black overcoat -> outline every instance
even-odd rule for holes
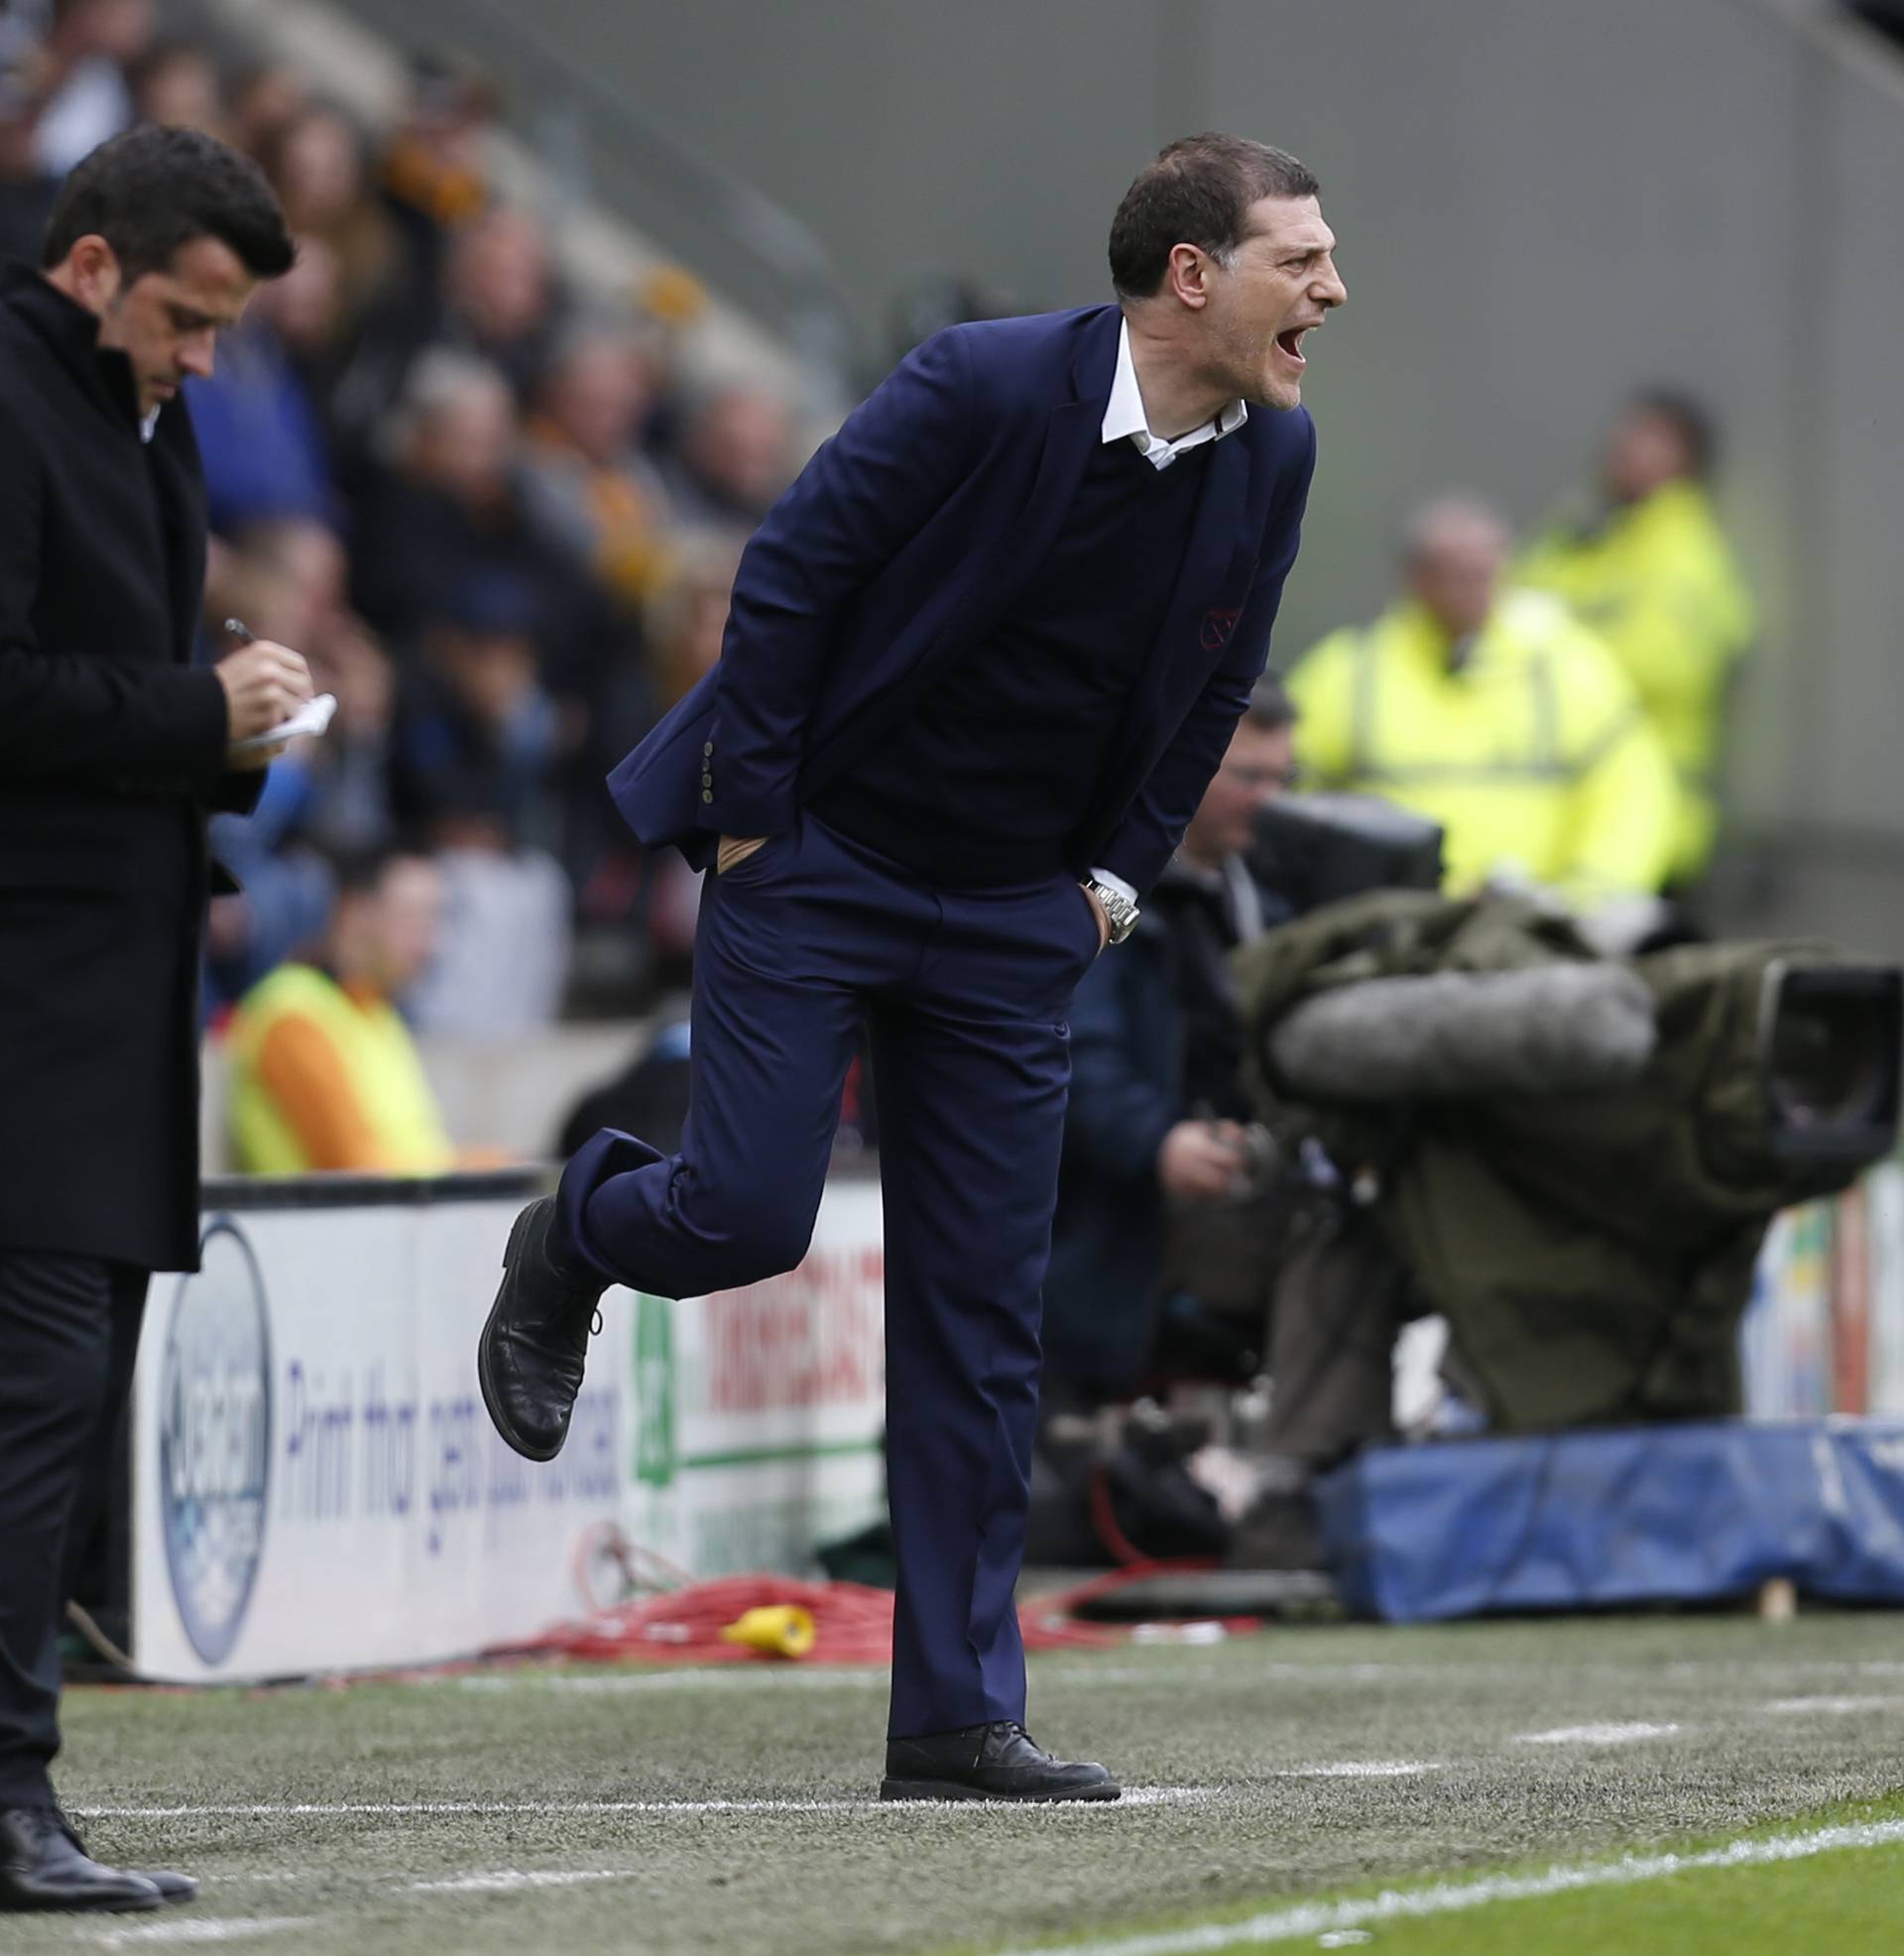
[[[63,1249],[171,1271],[197,1268],[198,975],[210,867],[204,830],[208,809],[252,804],[263,777],[226,772],[227,711],[217,676],[192,661],[206,560],[203,476],[184,402],[167,404],[149,442],[142,440],[132,369],[124,355],[99,349],[94,318],[27,267],[0,264],[0,1248]]]

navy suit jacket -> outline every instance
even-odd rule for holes
[[[703,863],[720,835],[772,835],[789,828],[801,806],[867,753],[1003,619],[1034,579],[1072,503],[1100,429],[1116,368],[1121,312],[1110,306],[951,327],[919,345],[819,450],[751,540],[737,574],[720,662],[608,779],[618,809],[647,846],[676,845]],[[1316,444],[1308,413],[1253,410],[1242,428],[1213,444],[1187,547],[1159,635],[1115,738],[1093,807],[1076,838],[1074,868],[1102,867],[1145,892],[1168,863],[1263,669],[1283,582],[1295,558]]]

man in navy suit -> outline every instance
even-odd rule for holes
[[[920,345],[825,444],[759,529],[739,567],[721,662],[610,778],[615,802],[643,842],[708,865],[694,967],[691,1113],[678,1155],[604,1130],[572,1158],[556,1194],[519,1217],[477,1360],[490,1415],[517,1451],[545,1460],[562,1446],[598,1298],[611,1283],[677,1298],[755,1283],[801,1260],[822,1192],[844,1077],[865,1024],[871,1039],[886,1212],[889,1488],[899,1570],[885,1797],[1115,1798],[1120,1788],[1102,1767],[1056,1762],[1023,1733],[1025,1678],[1015,1606],[1039,1377],[1039,1319],[1069,1074],[1067,1008],[1081,973],[1134,924],[1138,903],[1170,859],[1260,674],[1314,466],[1314,426],[1300,406],[1304,338],[1345,297],[1312,175],[1291,156],[1250,141],[1208,134],[1171,144],[1130,186],[1111,227],[1114,306],[951,327]]]

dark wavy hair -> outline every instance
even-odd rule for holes
[[[177,250],[202,236],[214,236],[230,248],[254,279],[275,279],[290,270],[297,252],[277,197],[256,164],[216,140],[196,130],[143,125],[102,143],[74,168],[60,190],[49,219],[40,259],[45,270],[61,264],[81,237],[98,234],[112,247],[126,285],[169,266]]]
[[[1250,140],[1213,132],[1182,138],[1170,144],[1130,184],[1117,210],[1110,233],[1109,256],[1113,287],[1122,299],[1153,297],[1161,285],[1173,246],[1189,242],[1219,259],[1243,241],[1250,206],[1263,197],[1303,197],[1318,194],[1318,180],[1299,160],[1283,151]]]

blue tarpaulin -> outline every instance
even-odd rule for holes
[[[1320,1480],[1316,1488],[1324,1542],[1346,1600],[1356,1613],[1398,1622],[1441,1620],[1494,1612],[1559,1611],[1721,1599],[1749,1594],[1771,1577],[1788,1577],[1803,1594],[1843,1602],[1904,1604],[1904,1423],[1839,1419],[1706,1422],[1371,1448]]]

